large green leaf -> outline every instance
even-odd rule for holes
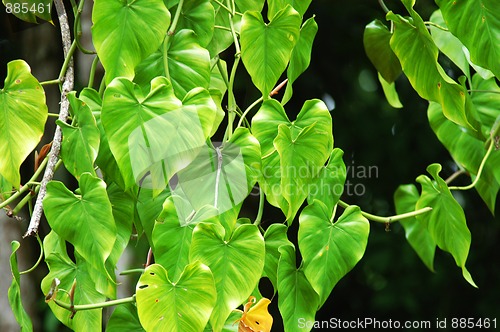
[[[29,154],[36,146],[41,139],[48,114],[48,110],[45,101],[45,93],[42,87],[37,80],[30,72],[30,68],[28,64],[22,60],[15,60],[8,63],[7,68],[7,74],[3,89],[0,89],[0,156],[0,174],[10,183],[16,188],[19,188],[21,180],[19,170],[20,166]]]
[[[280,11],[288,5],[290,5],[302,16],[304,15],[312,0],[267,0],[268,6],[268,14],[267,14],[269,21],[273,20],[274,16]]]
[[[136,305],[131,303],[126,303],[116,307],[107,324],[106,328],[106,332],[143,332],[145,331],[140,323],[137,311]]]
[[[263,271],[265,256],[265,247],[264,240],[257,227],[253,225],[242,225],[237,227],[229,239],[225,239],[225,230],[221,225],[215,224],[199,223],[194,230],[190,253],[190,261],[198,260],[209,267],[213,274],[217,291],[217,301],[209,321],[215,331],[219,331],[232,311],[247,299],[258,283]]]
[[[154,249],[154,246],[152,238],[152,234],[155,222],[157,218],[162,211],[162,207],[165,201],[170,194],[170,192],[167,188],[158,195],[154,195],[154,190],[145,188],[140,188],[138,195],[136,206],[138,216],[140,220],[141,227],[145,234],[148,240],[150,246]]]
[[[190,29],[194,31],[201,46],[206,47],[211,40],[213,35],[215,20],[215,15],[214,6],[212,5],[210,0],[184,0],[177,27],[178,30],[185,29]]]
[[[451,254],[454,258],[457,266],[461,267],[464,277],[472,286],[477,287],[465,266],[470,247],[471,239],[471,235],[466,223],[465,215],[463,210],[459,203],[455,200],[444,180],[438,175],[441,170],[441,165],[437,164],[431,164],[427,169],[434,179],[433,181],[425,175],[421,175],[416,179],[422,186],[422,194],[416,204],[416,209],[420,209],[426,207],[432,207],[432,211],[428,213],[418,215],[416,219],[428,223],[429,232],[439,248]]]
[[[191,243],[193,230],[197,223],[202,222],[217,222],[218,211],[211,206],[205,206],[197,211],[192,209],[192,206],[185,200],[178,196],[171,196],[163,203],[163,209],[155,224],[152,235],[152,239],[154,246],[154,252],[155,262],[163,266],[169,273],[172,279],[176,280],[181,274],[184,268],[189,262],[189,250]]]
[[[278,289],[277,277],[278,271],[278,263],[281,255],[279,251],[279,247],[286,245],[292,245],[292,242],[289,241],[287,236],[288,226],[281,224],[276,224],[276,223],[269,226],[264,235],[265,243],[265,264],[264,268],[265,276],[267,276],[273,284],[275,291]]]
[[[290,221],[303,200],[307,197],[307,185],[311,184],[323,165],[327,160],[333,146],[332,125],[331,117],[325,104],[319,100],[310,100],[305,103],[295,121],[291,122],[286,115],[282,105],[273,98],[264,102],[259,110],[252,120],[252,132],[260,142],[262,154],[262,178],[259,183],[264,191],[269,202],[273,205],[281,208]],[[281,129],[281,136],[277,136]],[[285,188],[288,193],[283,193]],[[293,183],[293,187],[287,186]]]
[[[62,182],[54,181],[48,183],[46,196],[43,202],[44,211],[50,226],[61,238],[69,242],[75,247],[75,251],[85,259],[96,272],[92,276],[97,283],[97,290],[102,293],[107,293],[108,284],[104,282],[108,274],[104,264],[111,252],[116,239],[116,227],[112,212],[111,204],[107,195],[105,183],[100,179],[84,172],[79,179],[79,194],[75,194],[66,188]]]
[[[265,0],[235,0],[236,5],[242,14],[248,10],[261,12],[263,8]]]
[[[320,298],[319,306],[322,306],[339,280],[347,274],[359,261],[363,256],[367,245],[370,227],[368,221],[361,213],[359,207],[355,206],[348,207],[335,223],[333,220],[332,210],[320,201],[316,200],[302,211],[299,219],[300,223],[298,235],[298,244],[303,258],[304,270],[305,275]]]
[[[164,58],[163,48],[151,55],[137,66],[134,81],[142,87],[144,94],[148,92],[151,80],[158,76],[165,76],[169,78],[172,83],[175,94],[180,99],[184,98],[187,92],[197,87],[208,88],[210,79],[210,59],[208,51],[200,46],[195,34],[192,30],[183,29],[170,38],[167,53],[167,59]]]
[[[477,174],[481,163],[486,153],[484,142],[470,135],[461,127],[446,119],[439,104],[435,103],[430,103],[428,110],[428,116],[430,125],[440,141],[447,149],[457,164],[464,167],[474,178]],[[475,187],[482,198],[492,213],[494,213],[497,194],[500,188],[500,169],[498,166],[500,163],[500,152],[494,151],[485,163],[482,174]],[[476,101],[479,107],[480,113],[495,112],[495,106],[498,102],[495,97],[491,99],[484,96]]]
[[[337,203],[344,190],[344,186],[347,174],[346,167],[342,157],[344,153],[341,149],[335,148],[331,153],[327,166],[322,166],[316,178],[310,186],[309,192],[307,200],[309,204],[312,204],[315,199],[317,199],[324,203],[328,209],[332,210]]]
[[[196,210],[206,205],[213,205],[222,213],[239,206],[249,194],[255,184],[260,173],[261,156],[259,143],[256,138],[251,135],[247,128],[241,128],[236,129],[230,140],[219,147],[207,146],[201,150],[196,158],[185,168],[177,173],[178,186],[173,193],[180,189]]]
[[[75,253],[76,259],[76,265],[68,256],[65,241],[53,231],[44,238],[44,248],[45,260],[49,268],[49,272],[41,282],[41,289],[44,294],[48,293],[55,278],[60,280],[59,289],[70,290],[74,280],[76,280],[76,290],[74,296],[74,305],[93,304],[106,301],[106,296],[99,293],[96,288],[91,276],[95,271],[77,252]],[[75,331],[81,332],[90,331],[100,331],[102,328],[102,309],[96,309],[80,311],[71,319],[71,312],[66,309],[60,307],[50,300],[49,305],[55,316],[64,324]],[[57,294],[57,299],[66,303],[71,303],[67,293],[60,291]]]
[[[288,80],[285,92],[282,101],[283,106],[290,99],[293,93],[292,83],[306,70],[310,63],[312,48],[314,39],[318,30],[318,26],[313,17],[311,17],[301,27],[299,38],[293,49],[291,56],[290,63],[287,69],[287,74]]]
[[[489,69],[498,77],[500,77],[500,64],[498,60],[500,57],[500,46],[498,42],[500,38],[500,2],[493,0],[471,0],[465,1],[437,0],[436,2],[440,8],[447,25],[451,32],[460,39],[470,52],[471,60],[476,64]]]
[[[95,175],[94,166],[94,162],[97,157],[100,140],[100,133],[93,115],[89,107],[76,98],[75,92],[71,92],[68,96],[72,109],[73,115],[77,121],[77,125],[74,126],[58,120],[57,123],[61,128],[63,133],[63,139],[61,149],[61,156],[66,168],[75,178],[79,179],[82,173],[87,172]]]
[[[143,180],[146,176],[151,178],[150,184],[152,189],[162,191],[172,176],[194,159],[210,133],[215,119],[216,107],[208,91],[201,89],[194,89],[187,94],[182,102],[175,96],[170,82],[165,77],[158,77],[152,80],[150,93],[145,97],[139,86],[123,78],[117,78],[109,85],[104,94],[101,120],[111,148],[125,181],[126,188],[131,188],[135,183],[144,186]]]
[[[400,223],[403,227],[405,231],[407,241],[412,247],[427,267],[432,271],[434,271],[434,258],[436,247],[436,243],[429,232],[428,225],[428,220],[419,220],[415,217],[411,217],[400,220]],[[414,211],[417,202],[420,196],[416,187],[412,184],[400,185],[394,194],[394,201],[397,214],[401,214]]]
[[[17,0],[2,0],[3,4],[7,7],[5,9],[7,13],[11,13],[20,19],[27,22],[33,23],[37,23],[37,17],[42,19],[46,21],[52,22],[51,16],[52,8],[52,4],[53,0],[25,0],[21,1]]]
[[[476,73],[472,78],[472,95],[471,99],[475,106],[482,124],[486,127],[488,132],[490,131],[497,118],[500,114],[500,88],[496,82],[495,78],[491,78],[486,80]],[[489,133],[485,136],[489,137]]]
[[[94,24],[92,28],[92,39],[100,59],[106,71],[106,83],[108,84],[116,77],[126,77],[130,79],[134,78],[134,69],[138,64],[156,50],[161,45],[170,24],[170,14],[162,0],[95,0],[91,19]]]
[[[136,289],[138,314],[142,325],[146,331],[202,331],[208,321],[216,300],[214,278],[209,268],[198,261],[186,266],[179,278],[173,282],[169,278],[166,270],[160,264],[153,264],[146,269],[140,278]]]
[[[307,323],[312,324],[315,320],[315,315],[320,303],[320,298],[311,285],[305,275],[303,269],[296,269],[296,258],[294,246],[288,245],[284,245],[279,248],[281,255],[278,265],[278,305],[283,321],[285,331],[310,331],[311,327]]]
[[[439,51],[420,16],[415,12],[411,6],[406,6],[412,15],[411,19],[404,18],[391,12],[386,17],[394,22],[394,32],[390,42],[391,47],[399,59],[401,63],[403,71],[408,78],[413,87],[421,97],[430,101],[439,102],[442,106],[446,117],[460,125],[471,128],[472,119],[469,111],[466,107],[466,103],[467,93],[464,87],[460,86],[449,77],[437,61]]]
[[[379,20],[374,20],[365,27],[363,40],[365,51],[368,57],[377,70],[388,84],[394,82],[401,73],[401,65],[399,60],[391,48],[390,44],[390,40],[392,36],[386,25]]]
[[[301,17],[291,6],[287,6],[278,12],[270,23],[266,24],[259,12],[247,11],[243,16],[241,30],[241,58],[256,87],[261,91],[264,98],[268,98],[269,94],[286,68],[291,56],[292,51],[299,37],[300,31]]]
[[[21,292],[21,288],[20,276],[17,259],[16,252],[20,247],[20,243],[17,241],[12,241],[11,244],[12,253],[10,257],[10,266],[13,278],[11,285],[8,290],[8,297],[9,303],[13,313],[16,320],[19,324],[22,331],[33,331],[33,328],[31,320],[28,314],[25,310],[22,303]]]

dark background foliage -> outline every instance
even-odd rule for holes
[[[403,76],[396,83],[404,109],[392,109],[385,100],[374,69],[364,52],[362,41],[364,26],[376,18],[385,21],[383,12],[376,0],[358,0],[346,2],[326,0],[314,0],[305,17],[316,15],[319,31],[315,41],[310,68],[294,84],[294,96],[285,109],[292,120],[306,99],[321,98],[331,107],[334,126],[335,145],[344,151],[344,161],[350,168],[347,181],[351,186],[350,194],[346,192],[342,198],[350,204],[357,204],[365,211],[383,216],[394,215],[393,194],[399,184],[415,183],[416,176],[424,173],[429,164],[437,162],[443,165],[442,177],[446,178],[456,170],[454,162],[431,130],[426,115],[427,103],[418,96]],[[333,318],[347,320],[370,317],[379,320],[411,320],[435,322],[437,318],[450,320],[454,317],[495,318],[500,319],[498,306],[500,271],[498,256],[500,252],[500,219],[492,216],[475,191],[460,193],[456,196],[466,212],[467,222],[472,234],[472,244],[467,265],[479,289],[472,288],[463,278],[451,255],[437,250],[435,262],[435,273],[430,272],[407,243],[402,227],[395,222],[388,233],[383,224],[372,223],[368,246],[364,257],[354,269],[338,283],[329,299],[315,317],[318,321]],[[19,58],[27,60],[39,80],[53,79],[58,73],[58,66],[62,63],[58,30],[47,23],[37,26],[21,23],[1,10],[0,15],[0,77],[6,77],[6,62]],[[240,106],[245,107],[258,97],[258,93],[245,74],[241,74],[237,89]],[[33,281],[37,285],[33,287],[37,305],[31,310],[43,321],[49,307],[43,306],[43,298],[38,285],[45,272],[40,268]],[[262,227],[284,219],[280,211],[270,206],[266,206]],[[426,20],[436,7],[432,1],[418,1],[416,9]],[[30,40],[24,37],[28,29],[43,29],[47,31],[43,40]],[[242,213],[254,217],[257,202],[251,198]],[[388,6],[397,13],[407,14],[398,1],[387,1]],[[276,331],[281,330],[277,310],[277,301],[273,301],[272,307]],[[54,73],[48,73],[41,59],[55,60]],[[439,59],[452,76],[455,69],[446,59]],[[456,180],[458,184],[471,182],[465,175]],[[378,170],[370,175],[357,172],[370,168]],[[50,112],[58,112],[57,102],[49,106]],[[16,225],[20,235],[27,225],[23,223]],[[262,285],[263,294],[270,297],[268,286]],[[25,174],[31,173],[32,165],[26,165]],[[144,257],[144,248],[140,248],[140,258]],[[44,321],[45,329],[51,325]],[[35,257],[38,249],[33,247]],[[292,226],[296,230],[298,221]],[[497,212],[500,207],[497,199]]]

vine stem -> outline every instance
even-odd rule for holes
[[[184,1],[185,0],[180,0],[177,6],[177,8],[170,26],[169,30],[168,30],[163,42],[163,62],[165,74],[166,77],[170,80],[169,70],[168,65],[168,49],[170,37],[175,33],[176,27],[181,14]]]
[[[448,31],[450,30],[437,24],[431,21],[425,21],[424,23],[425,25],[434,27],[443,31],[449,32]]]
[[[52,299],[57,305],[63,308],[73,312],[84,310],[100,309],[101,308],[113,306],[128,303],[134,303],[136,300],[136,295],[134,294],[133,296],[125,298],[114,300],[98,303],[78,305],[73,305],[61,301],[56,299]]]
[[[254,220],[254,225],[259,226],[261,222],[263,214],[265,199],[264,191],[259,186],[259,206],[257,215],[255,221]]]
[[[470,92],[487,93],[500,94],[500,91],[490,90],[474,89],[470,89],[466,91]]]
[[[37,233],[36,238],[40,247],[40,253],[39,257],[37,261],[30,269],[23,271],[19,273],[21,275],[29,273],[33,271],[40,263],[42,261],[44,252],[43,251],[43,245],[42,241],[38,235]]]
[[[446,184],[450,184],[453,181],[458,177],[463,174],[465,174],[467,173],[463,170],[458,170],[448,177],[445,181]]]
[[[67,14],[64,5],[63,0],[54,0],[54,2],[59,19],[65,60],[60,76],[64,75],[64,82],[62,85],[60,109],[59,116],[59,120],[66,122],[69,114],[69,101],[66,94],[73,89],[74,83],[74,69],[72,55],[76,48],[76,43],[71,41],[71,33]],[[34,235],[38,233],[38,229],[43,210],[42,202],[46,194],[46,188],[47,184],[53,177],[56,164],[58,160],[61,146],[62,136],[62,129],[57,125],[55,132],[47,166],[41,182],[40,189],[32,214],[28,229],[23,237]],[[68,70],[64,72],[66,66]]]
[[[490,141],[490,144],[488,149],[484,157],[483,158],[479,167],[478,172],[473,182],[469,185],[460,187],[461,186],[452,186],[448,188],[451,190],[469,190],[475,187],[480,178],[486,162],[492,151],[494,146],[493,141]]]
[[[378,2],[381,7],[386,14],[390,11],[388,7],[386,5],[384,1],[385,0],[378,0]]]
[[[398,221],[404,219],[416,216],[422,214],[426,213],[432,210],[432,208],[430,207],[426,207],[421,209],[406,213],[392,216],[388,217],[383,217],[375,215],[362,211],[361,212],[362,215],[366,218],[373,221],[383,223],[390,223]],[[341,200],[340,199],[338,203],[342,208],[347,208],[352,206]]]

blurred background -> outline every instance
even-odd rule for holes
[[[446,178],[456,170],[454,162],[431,130],[427,120],[427,102],[420,98],[403,76],[398,79],[396,85],[404,109],[393,109],[386,102],[375,71],[363,50],[363,32],[365,25],[377,18],[385,22],[385,15],[376,0],[357,0],[349,1],[313,0],[305,18],[315,15],[319,30],[315,40],[310,68],[294,83],[294,96],[285,109],[292,120],[307,99],[320,98],[326,102],[332,112],[335,146],[344,150],[344,163],[352,169],[347,176],[352,189],[341,198],[348,203],[359,205],[364,211],[383,216],[394,215],[393,193],[400,184],[414,183],[417,176],[424,173],[428,165],[436,162],[443,165],[442,177]],[[368,247],[363,258],[352,271],[337,284],[328,300],[317,314],[316,320],[336,318],[343,320],[359,319],[430,321],[466,317],[500,319],[498,300],[500,293],[500,219],[492,215],[475,191],[459,192],[458,199],[465,211],[472,240],[467,266],[479,288],[472,288],[463,278],[451,255],[438,250],[435,259],[435,274],[429,271],[406,241],[403,228],[396,222],[387,233],[383,224],[372,223]],[[25,23],[7,14],[0,5],[0,79],[6,78],[6,63],[17,58],[28,62],[39,81],[50,80],[57,77],[63,60],[58,27],[47,23],[36,25]],[[19,256],[21,270],[28,268],[36,261],[39,251],[35,238],[20,240],[27,226],[26,211],[21,220],[7,218],[2,211],[0,215],[0,331],[15,331],[19,329],[11,314],[7,299],[7,290],[11,281],[9,266],[10,240],[21,241]],[[28,307],[37,331],[63,331],[44,303],[39,284],[47,272],[42,263],[35,272],[22,277],[23,303]],[[237,99],[242,109],[259,97],[248,76],[241,70],[237,87]],[[86,85],[88,69],[92,58],[79,54],[76,58],[76,91]],[[140,267],[148,250],[145,244],[132,248],[130,256],[122,269]],[[262,227],[284,220],[282,213],[274,207],[266,206]],[[50,112],[57,113],[59,100],[57,86],[45,86]],[[436,8],[435,2],[421,0],[416,3],[416,11],[426,20]],[[90,14],[87,9],[83,17],[84,44],[92,48],[88,32],[90,28]],[[241,214],[251,217],[255,216],[258,202],[250,197]],[[23,181],[27,180],[33,168],[34,157],[30,156],[23,167]],[[399,1],[387,0],[386,5],[396,13],[407,15]],[[133,293],[134,277],[123,281],[123,297]],[[278,318],[277,301],[273,301],[271,311],[276,320],[273,330],[282,331]],[[49,118],[47,126],[49,137],[44,137],[40,146],[50,141],[53,133],[53,118]],[[361,167],[373,169],[371,176],[362,176],[351,171]],[[444,57],[441,64],[452,73],[456,69]],[[471,183],[469,178],[462,176],[455,182],[459,185]],[[290,238],[295,242],[298,222],[294,222]],[[268,285],[262,285],[262,295],[273,296]],[[230,49],[224,56],[229,60],[234,52]],[[64,171],[58,171],[57,177],[66,177]],[[45,225],[40,234],[44,234],[49,230]],[[497,212],[500,205],[497,199]]]

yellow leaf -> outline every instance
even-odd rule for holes
[[[243,314],[239,322],[238,332],[270,332],[272,325],[273,321],[273,317],[269,314],[268,310],[268,306],[271,301],[266,298],[262,298],[256,305],[252,307],[252,306],[256,301],[256,297],[250,296],[249,301],[245,305]]]

